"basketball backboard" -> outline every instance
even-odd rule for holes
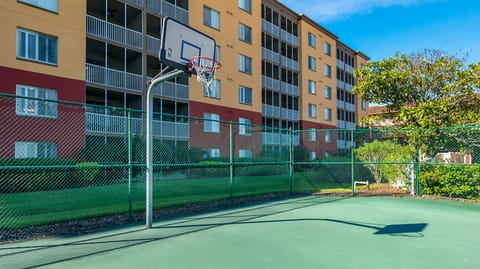
[[[216,44],[214,39],[203,33],[169,17],[164,17],[162,25],[161,46],[159,54],[160,61],[166,65],[181,70],[185,70],[191,58],[197,56],[207,57],[213,59],[215,58],[215,50]]]

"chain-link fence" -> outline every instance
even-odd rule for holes
[[[361,193],[373,193],[386,186],[418,195],[422,194],[471,199],[480,199],[480,127],[462,127],[431,130],[405,129],[370,129],[294,130],[254,126],[247,118],[234,122],[223,122],[211,115],[201,118],[155,113],[153,123],[153,205],[155,209],[206,201],[280,192],[288,193],[310,191]],[[145,176],[145,128],[143,111],[91,105],[49,101],[45,99],[0,95],[0,224],[1,238],[10,231],[21,228],[118,214],[131,215],[145,210],[146,189]]]

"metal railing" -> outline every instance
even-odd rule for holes
[[[86,66],[86,81],[88,82],[111,86],[119,88],[139,91],[143,91],[144,86],[143,83],[143,77],[140,75],[121,71],[87,63]]]
[[[143,47],[143,37],[142,33],[105,21],[89,15],[86,15],[86,30],[88,34],[111,41],[113,41],[140,49],[144,48]]]

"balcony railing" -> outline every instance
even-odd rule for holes
[[[295,36],[282,29],[280,31],[280,36],[282,40],[286,41],[291,44],[295,46],[298,46],[299,44],[298,37]]]
[[[280,89],[280,81],[277,79],[271,78],[267,76],[262,76],[262,81],[263,87],[265,87],[274,90],[279,91]]]
[[[299,64],[298,62],[284,56],[281,56],[282,61],[282,65],[296,71],[300,70],[299,69]]]
[[[124,116],[117,116],[93,113],[88,111],[86,114],[86,132],[107,135],[127,135],[128,129],[128,118]],[[154,136],[166,138],[179,139],[189,139],[190,131],[189,123],[184,123],[161,121],[155,121],[154,119],[152,131]],[[137,118],[132,118],[131,125],[131,131],[133,135],[141,135],[144,131],[144,123],[143,119]]]
[[[299,96],[299,87],[295,85],[284,82],[281,82],[281,85],[283,92],[296,96]]]
[[[281,113],[280,111],[280,107],[278,107],[276,106],[263,104],[262,107],[262,113],[264,116],[275,117],[280,117]]]
[[[140,7],[143,7],[144,4],[144,0],[124,0],[125,2],[136,5]]]
[[[185,24],[189,24],[189,15],[188,11],[184,9],[162,0],[147,0],[147,9],[151,11],[160,15],[172,17],[181,22]]]
[[[277,37],[279,36],[279,27],[263,19],[262,20],[262,29],[266,32],[271,34]]]
[[[91,64],[86,64],[86,81],[99,84],[111,86],[119,88],[139,91],[143,91],[143,78],[141,75],[124,72],[117,70]]]
[[[281,111],[281,117],[284,119],[295,120],[295,121],[299,120],[299,112],[296,110],[282,108]]]
[[[187,101],[189,100],[189,86],[187,85],[179,84],[171,82],[165,82],[158,84],[153,87],[154,95],[159,96],[170,97]],[[147,78],[147,85],[151,80],[151,78]]]
[[[277,53],[266,48],[262,48],[262,52],[263,58],[264,59],[268,60],[274,63],[279,63],[280,59],[280,54]]]
[[[290,144],[289,135],[287,134],[271,133],[267,132],[263,132],[262,135],[262,143],[266,145],[284,145],[286,146]],[[293,138],[293,145],[300,145],[300,136],[298,135],[294,135]]]
[[[108,40],[113,41],[140,49],[143,47],[143,42],[142,33],[105,21],[89,15],[86,15],[86,23],[87,33],[94,36]]]
[[[146,38],[147,52],[151,53],[157,56],[158,56],[160,48],[160,39],[150,36],[147,35]]]

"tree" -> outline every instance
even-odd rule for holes
[[[378,62],[373,61],[368,63],[365,68],[356,70],[353,74],[359,81],[352,91],[364,100],[387,105],[389,114],[394,116],[395,125],[399,127],[410,127],[433,128],[452,126],[480,125],[480,101],[476,94],[480,86],[480,63],[467,65],[466,60],[442,53],[436,50],[426,50],[421,53],[408,55],[397,53],[392,57]]]

